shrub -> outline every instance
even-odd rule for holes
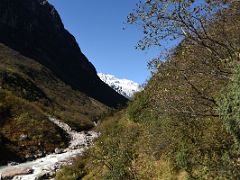
[[[238,64],[233,74],[232,80],[229,84],[229,85],[225,90],[224,88],[223,94],[221,98],[220,97],[218,103],[219,107],[218,109],[221,119],[222,119],[226,129],[234,138],[235,142],[238,146],[240,142],[240,90],[239,92],[240,86],[240,67]]]

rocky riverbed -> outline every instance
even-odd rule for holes
[[[95,138],[98,137],[98,133],[91,131],[78,132],[71,129],[71,127],[59,120],[55,118],[50,117],[49,120],[57,125],[69,134],[71,140],[68,147],[65,149],[56,149],[54,153],[42,158],[36,159],[36,160],[12,166],[8,166],[0,167],[0,179],[11,178],[15,180],[36,180],[41,178],[46,179],[54,177],[56,171],[60,169],[64,165],[71,164],[74,157],[82,154],[92,143]]]

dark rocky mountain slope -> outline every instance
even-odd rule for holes
[[[51,70],[63,81],[68,84],[73,88],[80,91],[97,100],[111,107],[118,107],[126,104],[127,99],[117,93],[100,80],[93,65],[92,65],[81,51],[75,39],[64,27],[59,15],[52,5],[45,0],[0,0],[0,42],[20,52],[27,57],[29,57],[37,61]]]
[[[18,161],[27,160],[53,152],[57,148],[63,148],[67,146],[68,140],[65,133],[58,127],[48,120],[48,116],[56,117],[67,123],[73,128],[77,130],[86,130],[94,126],[93,122],[98,120],[102,115],[108,111],[108,107],[79,91],[74,90],[69,86],[63,82],[50,70],[33,59],[28,58],[0,43],[0,165],[12,161]]]
[[[116,107],[124,105],[127,101],[124,97],[118,94],[107,85],[100,80],[93,65],[87,59],[82,53],[74,38],[64,27],[58,14],[52,5],[45,1],[41,0],[0,0],[0,165],[8,163],[10,161],[21,161],[30,160],[54,152],[55,148],[65,148],[68,144],[68,138],[65,133],[57,126],[49,121],[48,117],[52,116],[62,120],[76,130],[87,130],[93,127],[94,123],[109,112],[110,107]]]

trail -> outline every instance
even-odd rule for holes
[[[69,135],[71,139],[69,145],[66,149],[63,150],[61,154],[57,154],[55,153],[48,155],[45,157],[37,159],[33,161],[22,163],[14,166],[10,166],[0,167],[0,174],[5,174],[16,169],[31,169],[34,171],[30,174],[26,175],[19,175],[14,177],[13,180],[35,180],[45,176],[51,176],[62,166],[71,163],[72,159],[78,155],[81,155],[92,143],[94,139],[98,137],[98,133],[91,131],[83,132],[79,132],[72,130],[70,126],[66,124],[55,118],[49,118],[50,121],[54,123],[65,131]]]

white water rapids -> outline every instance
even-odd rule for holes
[[[33,161],[28,162],[19,164],[14,166],[10,166],[0,167],[0,175],[18,168],[30,168],[33,170],[33,174],[15,176],[13,179],[16,180],[35,180],[44,175],[44,174],[51,173],[55,171],[61,167],[61,166],[70,162],[72,158],[76,157],[77,155],[81,155],[86,149],[89,145],[91,145],[93,141],[99,134],[93,131],[82,132],[78,132],[73,130],[66,124],[62,122],[55,118],[49,118],[50,121],[54,123],[65,131],[70,136],[71,140],[68,147],[62,151],[64,152],[60,154],[52,154],[48,155],[45,157],[37,159]]]

